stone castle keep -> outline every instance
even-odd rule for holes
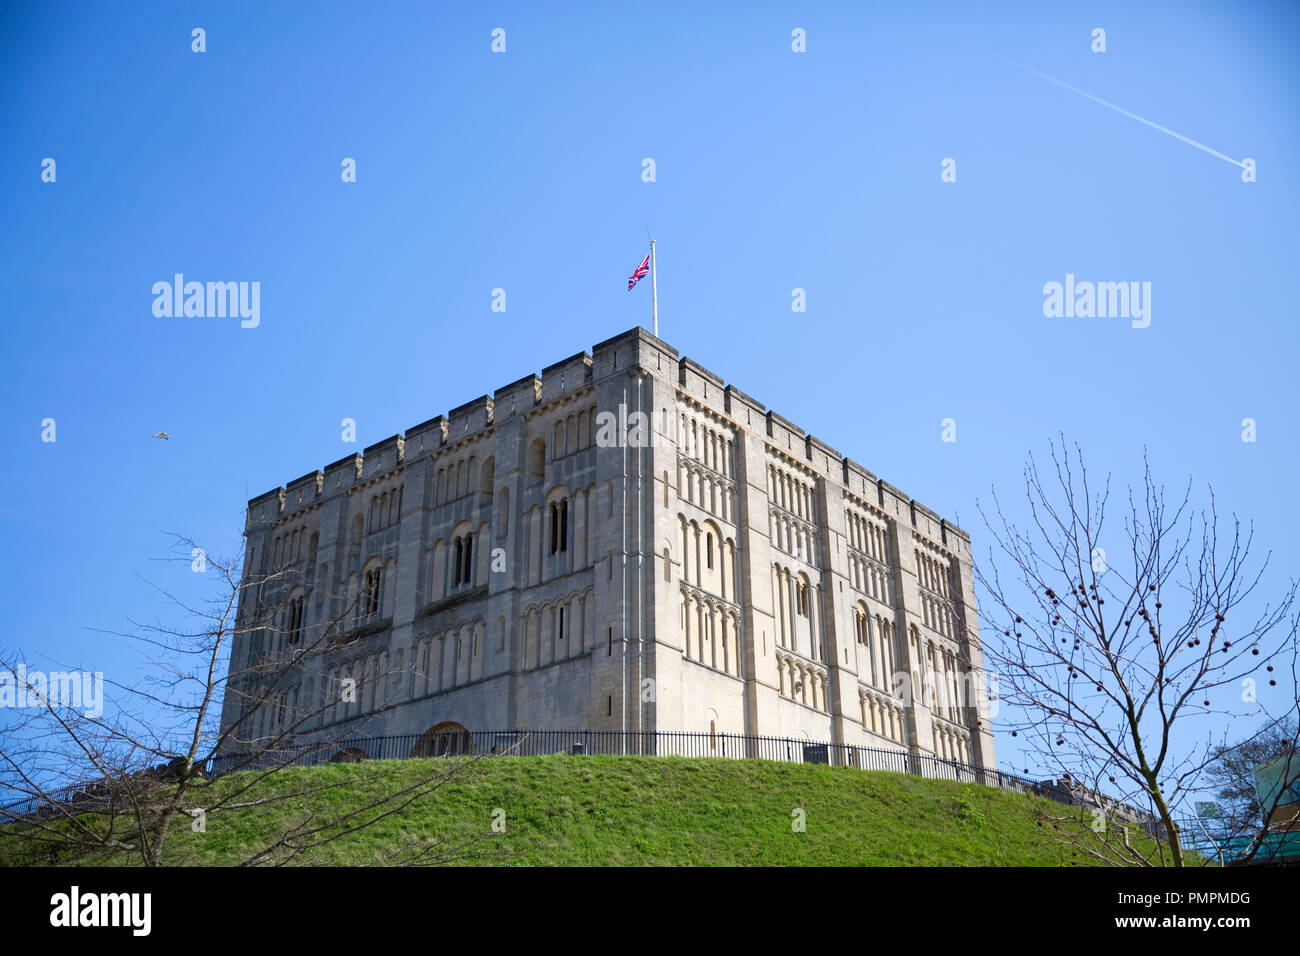
[[[410,735],[507,728],[692,732],[787,737],[908,751],[996,767],[976,622],[969,535],[639,327],[515,382],[248,502],[246,566],[252,575],[288,569],[241,602],[240,622],[253,620],[254,605],[273,615],[270,627],[242,628],[234,643],[222,726],[246,717],[236,736],[244,743],[295,728],[295,736]],[[334,621],[327,649],[304,656],[264,703],[249,669],[262,661],[287,659]]]

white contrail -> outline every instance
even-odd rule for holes
[[[1106,107],[1142,123],[1236,166],[1245,168],[1244,162],[1232,158],[1211,148],[1138,115],[1124,109],[1037,70],[989,50],[991,55]]]

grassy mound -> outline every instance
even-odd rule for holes
[[[290,840],[289,846],[314,844],[288,862],[347,865],[391,863],[402,846],[429,845],[435,854],[426,861],[505,865],[1056,866],[1100,863],[1087,851],[1103,845],[1082,811],[1040,799],[971,784],[850,768],[750,760],[552,756],[515,758],[379,761],[289,769],[265,776],[234,801],[245,806],[211,811],[202,833],[180,818],[169,833],[163,860],[172,865],[234,865],[292,832],[340,820],[332,829]],[[40,863],[128,865],[140,861],[123,852],[35,851],[10,827],[0,827],[0,861],[12,865]],[[189,794],[188,806],[210,806],[252,778],[247,773],[229,775]],[[382,800],[400,794],[419,775],[447,775],[439,789],[394,812]],[[1144,834],[1133,827],[1129,839],[1146,853],[1155,852]],[[1123,838],[1112,831],[1112,846]]]

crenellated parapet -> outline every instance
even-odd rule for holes
[[[534,372],[497,390],[491,395],[484,395],[365,448],[281,488],[275,488],[249,501],[249,522],[273,522],[285,514],[305,506],[322,497],[344,492],[378,475],[388,473],[410,458],[434,454],[450,444],[487,432],[512,417],[559,400],[592,383],[596,361],[591,353],[581,352],[545,368],[540,376]],[[642,336],[677,355],[652,336],[638,329],[602,343],[593,349],[611,370],[619,360],[617,352],[622,348],[624,366],[644,355]]]
[[[970,561],[969,537],[960,527],[913,499],[832,446],[724,380],[721,376],[687,356],[674,359],[673,366],[663,366],[663,356],[677,353],[665,346],[665,351],[652,355],[658,367],[650,367],[675,385],[678,402],[731,427],[763,435],[768,451],[803,473],[824,480],[867,503],[875,512],[946,548],[962,560]],[[640,330],[646,337],[661,346],[665,345]]]

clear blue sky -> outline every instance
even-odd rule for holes
[[[8,4],[0,13],[0,257],[6,340],[0,358],[6,474],[0,571],[7,613],[4,647],[119,674],[133,666],[119,643],[93,631],[169,614],[142,577],[191,596],[202,593],[187,564],[160,564],[176,531],[223,552],[237,546],[245,500],[638,324],[649,324],[649,289],[624,287],[651,230],[658,242],[661,336],[672,345],[974,534],[978,554],[987,543],[974,506],[992,487],[1017,500],[1024,458],[1061,430],[1083,446],[1093,470],[1137,479],[1144,445],[1167,484],[1212,484],[1223,507],[1256,519],[1259,551],[1275,551],[1274,587],[1295,567],[1297,240],[1297,6],[1289,4],[902,4],[314,4]],[[261,282],[261,327],[242,330],[234,319],[155,318],[151,286],[179,272],[192,279]],[[1152,322],[1044,318],[1042,285],[1066,276],[1152,283]],[[1258,182],[1242,184],[1239,168],[996,58],[1017,60],[1231,156],[1257,160]],[[357,446],[340,443],[341,418],[358,421]],[[357,159],[358,183],[340,182],[342,158]],[[957,183],[939,182],[943,158],[957,159]],[[1090,52],[1092,28],[1107,29],[1107,53]],[[207,53],[191,53],[191,28],[205,28]],[[806,289],[807,314],[791,313],[792,288]],[[494,27],[506,29],[507,53],[489,51]],[[494,287],[507,290],[507,312],[489,311]],[[807,53],[790,51],[793,28],[807,30]],[[1258,442],[1240,441],[1244,417],[1257,420]],[[57,160],[57,183],[41,182],[43,158]],[[641,182],[642,158],[656,159],[657,182]],[[57,443],[40,441],[45,417],[57,420]],[[958,441],[942,443],[940,420],[952,417]],[[1017,763],[1009,738],[999,738],[1006,767]]]

